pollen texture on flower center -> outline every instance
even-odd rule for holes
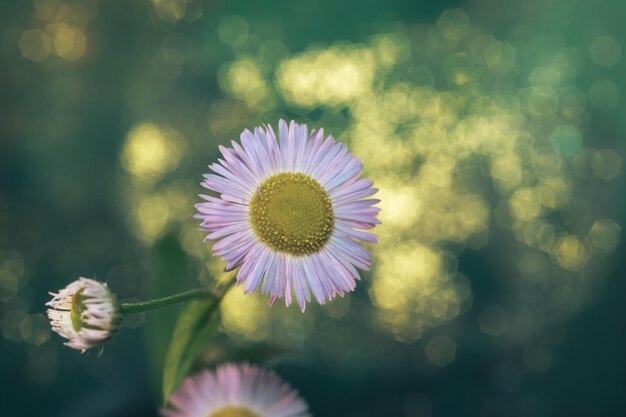
[[[295,255],[305,255],[317,252],[328,240],[333,229],[334,219],[331,200],[325,190],[317,181],[302,173],[287,172],[274,175],[261,184],[250,203],[250,217],[254,230],[261,240],[273,249]]]
[[[221,408],[210,414],[208,417],[259,417],[257,414],[246,408],[237,406],[226,406],[228,407]]]

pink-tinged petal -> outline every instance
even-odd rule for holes
[[[327,154],[323,157],[312,171],[311,173],[312,177],[313,177],[321,183],[323,183],[326,176],[332,173],[341,168],[341,167],[336,166],[337,162],[348,152],[347,148],[344,144],[340,143],[335,143],[331,148]]]
[[[328,136],[322,143],[316,150],[312,150],[313,154],[310,156],[310,160],[309,169],[305,172],[315,178],[314,172],[316,172],[319,167],[320,163],[333,148],[336,142],[332,136]]]
[[[309,173],[313,167],[315,162],[315,156],[321,146],[323,139],[323,128],[318,131],[313,129],[310,135],[310,139],[307,143],[307,148],[305,152],[305,156],[302,168],[302,172]]]
[[[246,280],[247,280],[253,268],[259,260],[259,257],[264,249],[264,245],[259,244],[256,245],[245,259],[240,269],[237,274],[237,283],[240,284]]]
[[[205,241],[216,240],[231,234],[248,230],[245,224],[239,223],[233,225],[221,228],[209,234],[205,239]]]
[[[229,194],[223,193],[219,196],[224,200],[232,203],[241,204],[246,204],[248,203],[248,199],[236,196]]]
[[[368,243],[375,244],[377,243],[377,237],[375,234],[354,229],[349,225],[342,221],[337,221],[335,224],[335,228],[339,231],[351,238],[360,240]]]
[[[367,200],[345,201],[335,204],[335,208],[345,208],[352,209],[365,208],[370,207],[380,202],[380,199],[365,199]]]
[[[332,294],[332,287],[327,280],[321,277],[318,273],[318,271],[314,266],[312,262],[311,256],[301,258],[301,263],[304,274],[303,274],[307,281],[308,285],[319,304],[324,304],[329,299]]]
[[[351,200],[354,200],[362,198],[375,194],[378,190],[372,188],[373,182],[367,179],[362,178],[354,181],[348,181],[344,184],[340,185],[330,192],[330,195],[333,201],[337,203],[347,198]],[[360,197],[358,193],[366,193],[365,197]]]
[[[281,120],[279,123],[279,143],[281,155],[281,168],[285,171],[291,172],[293,169],[295,161],[295,144],[293,139],[294,133],[294,129],[290,126],[288,127],[285,121]],[[290,124],[293,125],[293,122]]]
[[[336,294],[343,297],[345,293],[343,289],[344,285],[339,277],[338,279],[339,274],[336,269],[333,269],[330,274],[325,266],[325,262],[327,262],[322,255],[322,251],[309,257],[313,267],[317,272],[317,274],[321,281],[327,288],[327,300],[333,299]]]
[[[334,252],[339,259],[340,255],[351,262],[354,265],[360,269],[368,271],[371,264],[371,254],[363,247],[350,239],[342,239],[336,236],[332,236],[328,245],[329,250]]]
[[[244,294],[254,292],[260,283],[262,278],[266,271],[266,267],[271,255],[273,256],[268,248],[264,247],[258,256],[256,263],[253,268],[250,272],[250,276],[246,280],[244,287]]]
[[[259,159],[262,170],[262,174],[263,178],[267,178],[275,171],[274,166],[274,160],[273,155],[270,148],[267,147],[266,133],[263,129],[255,128],[255,135],[257,142],[255,146],[257,155]]]
[[[218,147],[224,158],[224,162],[220,161],[225,167],[229,169],[234,173],[238,175],[243,180],[249,183],[254,183],[255,177],[251,171],[241,159],[239,158],[235,149],[230,149],[221,145]],[[231,144],[236,145],[236,142],[232,141]]]
[[[263,147],[262,139],[258,136],[247,130],[241,134],[241,141],[244,152],[243,154],[248,158],[249,165],[256,178],[262,178],[266,177],[267,167],[266,169],[267,162],[261,157],[262,145]]]
[[[265,294],[272,293],[272,284],[276,279],[278,264],[278,259],[281,255],[277,253],[270,251],[269,258],[266,267],[266,271],[265,278],[262,285],[261,293]]]
[[[208,215],[235,215],[239,216],[243,218],[247,218],[249,209],[245,206],[233,204],[229,205],[219,205],[214,203],[208,202],[204,203],[199,203],[195,205],[196,208],[199,213],[200,214],[195,216],[198,218],[203,218],[197,216]]]
[[[327,272],[338,271],[337,279],[341,284],[341,288],[347,292],[354,290],[356,287],[356,281],[360,279],[358,272],[352,263],[351,263],[338,253],[333,253],[325,248],[320,252],[320,256],[326,261],[323,265]]]
[[[256,239],[249,239],[240,241],[237,245],[233,245],[232,251],[225,253],[215,253],[220,255],[227,264],[224,270],[227,271],[231,271],[237,267],[243,264],[244,260],[254,246],[257,245]]]
[[[324,181],[323,186],[328,190],[332,190],[345,182],[350,179],[357,177],[361,174],[362,170],[362,164],[359,158],[350,158],[350,161],[344,165],[341,170],[336,172],[335,175],[329,175]]]
[[[256,243],[256,238],[251,234],[249,230],[246,230],[241,232],[235,233],[215,243],[212,248],[216,255],[224,256],[226,260],[230,259],[230,254],[236,252],[247,250],[250,246]]]
[[[240,160],[240,166],[245,168],[249,171],[252,178],[254,179],[258,178],[260,174],[259,169],[258,162],[255,161],[254,156],[244,149],[244,145],[245,139],[241,138],[241,144],[235,141],[231,141],[232,148],[232,152],[235,158],[231,163],[236,166]],[[245,131],[241,136],[245,135]]]
[[[280,171],[280,153],[275,134],[271,126],[267,125],[266,130],[260,129],[261,133],[265,140],[265,145],[270,161],[270,168],[272,174],[276,173]]]
[[[294,278],[292,267],[292,260],[290,257],[286,257],[285,260],[284,275],[285,279],[284,286],[284,293],[286,307],[290,305],[292,301],[292,282]]]
[[[228,169],[224,166],[216,163],[209,166],[210,169],[232,182],[236,184],[246,191],[251,194],[255,191],[254,185],[246,181]]]
[[[285,297],[288,278],[287,273],[287,256],[279,253],[277,256],[276,265],[276,273],[274,277],[266,277],[266,281],[272,280],[273,282],[267,284],[271,287],[270,291],[272,298],[272,304],[277,299]],[[289,289],[290,298],[291,296],[291,290]]]
[[[223,177],[217,175],[211,174],[204,174],[205,180],[203,184],[206,188],[219,193],[232,195],[242,199],[247,200],[251,194],[250,192],[237,184]]]
[[[308,136],[308,127],[304,124],[294,124],[295,128],[294,136],[295,146],[295,152],[294,171],[302,172],[305,158],[305,154]]]
[[[266,142],[266,146],[270,149],[275,158],[275,167],[278,171],[281,169],[280,162],[280,148],[278,139],[276,135],[272,126],[268,124],[266,128],[265,132],[267,136]]]
[[[310,302],[310,293],[306,282],[303,276],[303,271],[300,264],[300,259],[294,259],[292,266],[292,274],[293,286],[297,301],[300,308],[303,313],[306,308],[306,304],[307,298]]]
[[[344,213],[346,212],[336,212],[335,215],[339,219],[350,221],[354,221],[372,224],[376,225],[382,223],[376,217],[376,211],[372,214],[368,213],[364,214],[359,214],[352,212]]]
[[[321,172],[317,177],[320,182],[330,191],[337,186],[342,185],[347,182],[357,180],[362,170],[362,164],[360,159],[353,157],[348,151],[347,147],[341,143],[336,145],[341,150],[332,160],[328,159],[320,164]],[[339,181],[331,186],[330,182],[339,177]],[[324,165],[326,161],[328,165]]]

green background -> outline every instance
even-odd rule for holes
[[[156,416],[159,405],[160,370],[177,307],[128,318],[111,344],[83,355],[63,346],[43,315],[49,295],[81,275],[104,280],[124,299],[146,299],[210,282],[222,268],[207,249],[193,217],[201,176],[218,155],[217,144],[227,144],[245,128],[292,118],[324,129],[350,145],[381,190],[382,224],[372,272],[364,273],[355,293],[322,307],[311,305],[303,316],[295,307],[267,306],[267,298],[233,295],[225,306],[223,327],[196,367],[211,366],[228,360],[258,363],[273,368],[305,397],[314,416],[619,416],[626,407],[624,247],[620,230],[626,219],[624,192],[626,57],[626,2],[618,0],[298,1],[0,1],[0,414],[8,416]],[[301,74],[314,74],[313,86],[297,84]],[[346,61],[353,76],[333,78]]]

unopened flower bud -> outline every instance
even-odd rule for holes
[[[106,284],[94,280],[81,277],[64,288],[57,293],[50,293],[54,298],[46,304],[49,308],[47,313],[52,325],[52,330],[68,340],[65,345],[83,352],[90,348],[96,347],[111,338],[119,326],[121,319],[117,297]]]

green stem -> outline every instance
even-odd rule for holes
[[[120,306],[120,312],[122,315],[126,315],[138,313],[160,308],[171,305],[187,301],[194,298],[207,297],[212,299],[217,302],[221,301],[226,292],[232,285],[235,281],[234,278],[220,288],[213,290],[205,288],[198,288],[190,290],[170,296],[148,301],[133,303],[122,303]]]

